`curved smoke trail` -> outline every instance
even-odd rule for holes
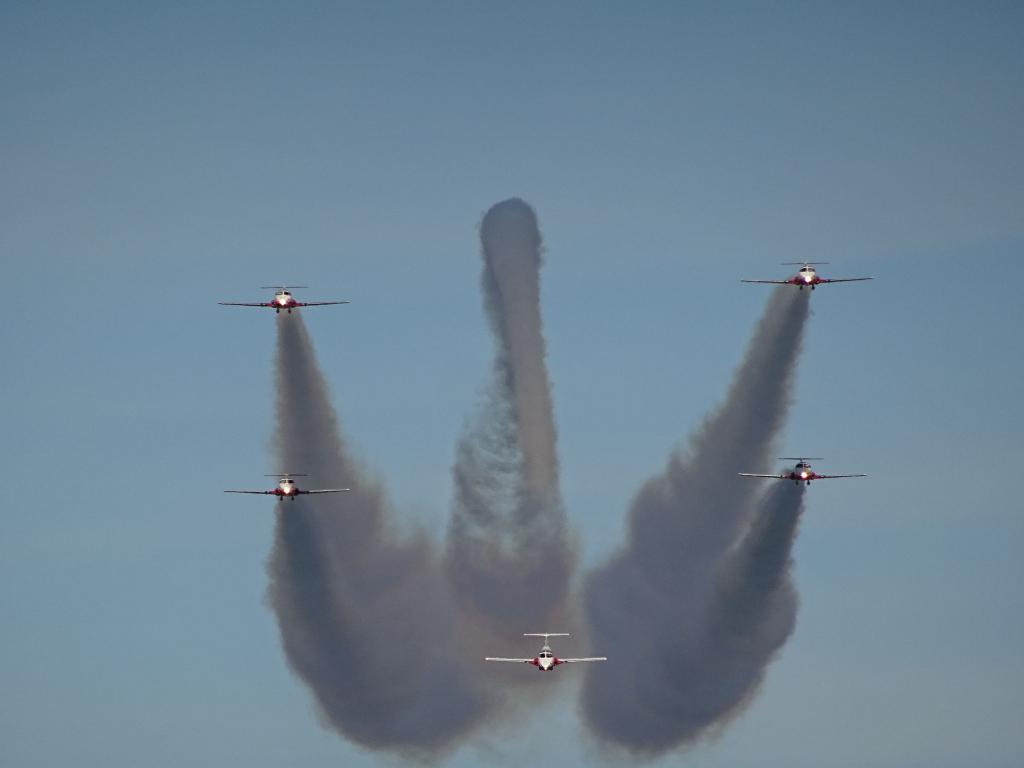
[[[388,509],[382,490],[365,476],[346,448],[301,315],[279,316],[276,363],[276,451],[281,470],[310,473],[310,482],[321,487],[352,487],[349,493],[280,502],[273,551],[268,563],[269,600],[277,616],[285,653],[293,670],[310,686],[327,721],[346,737],[366,747],[387,749],[408,756],[430,758],[449,748],[487,713],[490,703],[457,655],[456,613],[430,545],[421,537],[399,542],[390,528]]]
[[[559,489],[555,431],[540,310],[541,237],[533,210],[521,200],[511,199],[494,205],[485,215],[481,227],[485,307],[496,342],[492,384],[483,409],[459,441],[454,469],[455,498],[449,531],[446,570],[454,591],[461,604],[493,631],[512,634],[548,628],[561,614],[575,560],[569,538]]]
[[[761,485],[736,478],[736,472],[765,466],[771,458],[771,447],[786,415],[808,310],[807,294],[784,288],[774,291],[724,403],[710,416],[692,442],[687,456],[675,452],[663,473],[649,480],[636,495],[629,514],[627,545],[612,560],[592,573],[585,583],[584,601],[593,647],[629,649],[617,663],[587,672],[582,693],[584,714],[592,731],[604,740],[640,754],[657,755],[694,738],[744,701],[781,639],[764,628],[785,625],[773,612],[784,611],[784,600],[772,598],[773,608],[758,616],[748,634],[756,649],[719,641],[732,622],[740,624],[734,589],[723,589],[720,579],[744,561],[744,551],[762,552],[758,545],[760,526],[751,527],[759,508]],[[763,564],[756,556],[745,572],[758,573]],[[756,670],[739,672],[750,658],[756,659]],[[709,677],[701,673],[704,664],[720,673]],[[771,527],[764,535],[777,535]]]

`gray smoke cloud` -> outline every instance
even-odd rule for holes
[[[676,658],[672,676],[686,688],[701,688],[710,694],[696,709],[687,713],[693,723],[712,721],[720,723],[723,718],[733,716],[752,697],[763,677],[767,664],[790,636],[795,626],[798,598],[790,576],[791,555],[803,506],[805,487],[780,481],[771,486],[760,501],[755,518],[735,554],[723,564],[716,592],[708,607],[707,628],[702,651],[688,659]]]
[[[281,471],[310,473],[306,487],[352,487],[352,492],[280,501],[273,550],[268,562],[268,597],[277,617],[284,649],[290,666],[312,690],[326,721],[348,739],[371,749],[386,749],[406,757],[429,759],[444,753],[487,714],[492,704],[459,654],[457,613],[432,547],[422,535],[400,540],[392,529],[385,493],[359,466],[346,446],[301,315],[280,315],[277,322],[275,448]]]
[[[525,631],[547,631],[564,616],[565,601],[575,561],[559,489],[555,431],[540,309],[541,237],[533,210],[522,200],[510,199],[494,205],[484,216],[481,227],[484,304],[496,344],[491,384],[484,405],[458,443],[453,474],[455,489],[445,569],[459,604],[488,629],[513,637]]]
[[[773,293],[723,404],[705,421],[686,453],[674,452],[665,470],[645,483],[631,503],[625,548],[586,578],[584,604],[593,647],[621,652],[615,663],[587,670],[581,702],[588,726],[601,739],[639,755],[655,756],[692,740],[736,710],[753,691],[769,659],[791,631],[796,602],[785,575],[800,497],[792,487],[761,497],[763,484],[736,477],[738,471],[758,471],[770,463],[774,441],[787,413],[808,310],[808,294],[783,287]]]
[[[495,359],[485,400],[458,443],[453,474],[455,493],[444,561],[439,562],[424,535],[397,536],[383,489],[355,462],[344,440],[301,315],[278,316],[276,453],[282,471],[308,472],[311,487],[353,487],[350,493],[283,502],[278,514],[267,589],[290,666],[312,690],[326,723],[357,745],[428,761],[445,755],[503,704],[482,665],[469,664],[495,636],[515,637],[524,631],[574,631],[567,602],[575,558],[559,489],[555,430],[540,311],[541,237],[533,210],[515,198],[492,206],[481,223],[484,305],[495,339]],[[602,741],[651,758],[691,741],[736,714],[753,695],[771,658],[793,631],[797,602],[788,572],[804,491],[783,482],[763,493],[764,483],[736,478],[736,471],[766,467],[788,407],[808,309],[807,294],[784,288],[774,292],[723,404],[706,421],[684,452],[674,452],[664,471],[647,482],[633,499],[625,547],[585,581],[584,608],[593,647],[616,655],[612,663],[588,666],[581,695],[586,724]]]

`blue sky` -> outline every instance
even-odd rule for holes
[[[216,306],[216,300],[262,300],[259,286],[281,281],[310,285],[306,299],[353,299],[352,305],[305,313],[347,433],[369,466],[388,484],[400,520],[443,534],[455,441],[487,381],[491,343],[481,309],[477,224],[491,204],[518,195],[536,208],[548,252],[542,288],[566,503],[589,565],[616,548],[629,498],[722,396],[768,294],[739,278],[785,276],[781,261],[824,260],[832,274],[875,275],[875,282],[818,290],[783,453],[827,456],[820,469],[869,472],[867,480],[813,486],[796,550],[799,625],[752,706],[716,739],[662,762],[706,766],[1018,766],[1024,753],[1024,619],[1021,510],[1024,246],[1024,13],[1016,3],[945,4],[415,3],[6,3],[0,7],[0,250],[5,268],[4,467],[10,484],[0,545],[0,763],[14,765],[378,765],[387,759],[357,750],[319,725],[309,695],[287,670],[264,594],[273,520],[271,503],[223,498],[222,487],[245,487],[270,470],[272,317]],[[501,759],[583,765],[595,758],[574,717],[572,670],[552,681],[566,692],[453,756],[457,766]]]

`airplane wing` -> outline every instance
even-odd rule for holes
[[[513,658],[491,657],[486,657],[484,661],[510,662],[517,663],[531,663],[535,660],[532,658],[525,659],[521,658]]]
[[[559,658],[559,661],[563,663],[590,662],[599,661],[607,661],[607,657],[586,657],[582,658]]]
[[[333,493],[350,491],[352,489],[346,488],[340,489],[324,489],[303,491],[299,491],[300,494],[316,494]]]
[[[764,478],[779,479],[786,479],[785,476],[777,474],[764,474],[742,473],[737,473],[738,475],[748,477]]]
[[[862,278],[843,278],[821,279],[820,283],[834,283],[845,282],[864,281],[874,279],[870,277],[864,277]]]
[[[230,493],[250,494],[261,495],[274,495],[274,491],[270,491],[262,490],[264,491],[248,490],[226,490],[223,492]]]
[[[313,306],[336,305],[352,303],[349,301],[330,301],[328,302],[297,302],[295,306],[300,307]]]
[[[749,283],[776,284],[785,285],[790,283],[786,280],[754,280],[744,279],[740,282]]]
[[[818,475],[814,478],[815,480],[822,479],[853,478],[860,477],[866,477],[866,474],[841,474],[839,475]]]
[[[268,303],[246,303],[224,302],[217,302],[221,305],[232,306],[259,307],[265,307],[272,306]]]

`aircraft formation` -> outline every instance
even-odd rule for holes
[[[868,277],[844,278],[822,278],[813,267],[829,262],[784,262],[782,266],[801,266],[797,273],[783,280],[765,280],[745,279],[740,282],[785,285],[796,285],[801,292],[806,286],[813,290],[819,285],[833,283],[868,281],[874,278]],[[809,486],[813,480],[864,477],[864,474],[851,474],[821,475],[812,470],[808,457],[779,457],[779,460],[792,460],[798,462],[792,469],[772,474],[763,474],[739,472],[738,475],[746,477],[792,480],[798,485],[802,482]],[[814,460],[823,460],[819,457],[809,457]]]
[[[543,637],[541,648],[533,656],[520,658],[502,657],[485,657],[484,661],[528,664],[543,672],[550,672],[562,664],[571,663],[608,661],[606,656],[580,657],[558,657],[550,645],[550,637],[568,637],[569,633],[545,632],[541,633],[524,633],[524,637]],[[809,460],[820,460],[820,457],[780,457],[780,460],[797,461],[794,466],[776,473],[758,473],[738,472],[738,476],[764,479],[787,480],[808,486],[815,480],[865,477],[865,474],[819,474],[812,469]],[[823,284],[872,280],[872,277],[840,278],[821,278],[814,267],[828,262],[785,262],[786,266],[792,265],[801,266],[796,274],[783,280],[761,280],[745,279],[740,282],[796,286],[801,292],[806,286],[812,290]],[[279,478],[276,487],[266,490],[225,490],[226,493],[275,496],[279,502],[302,495],[332,494],[346,492],[350,488],[314,489],[300,488],[292,478],[308,476],[304,474],[285,472],[264,476]],[[273,298],[266,302],[217,302],[222,305],[264,308],[273,308],[278,315],[283,310],[290,315],[296,309],[304,307],[349,304],[347,301],[298,302],[290,290],[306,286],[263,286],[262,290],[275,290]]]

